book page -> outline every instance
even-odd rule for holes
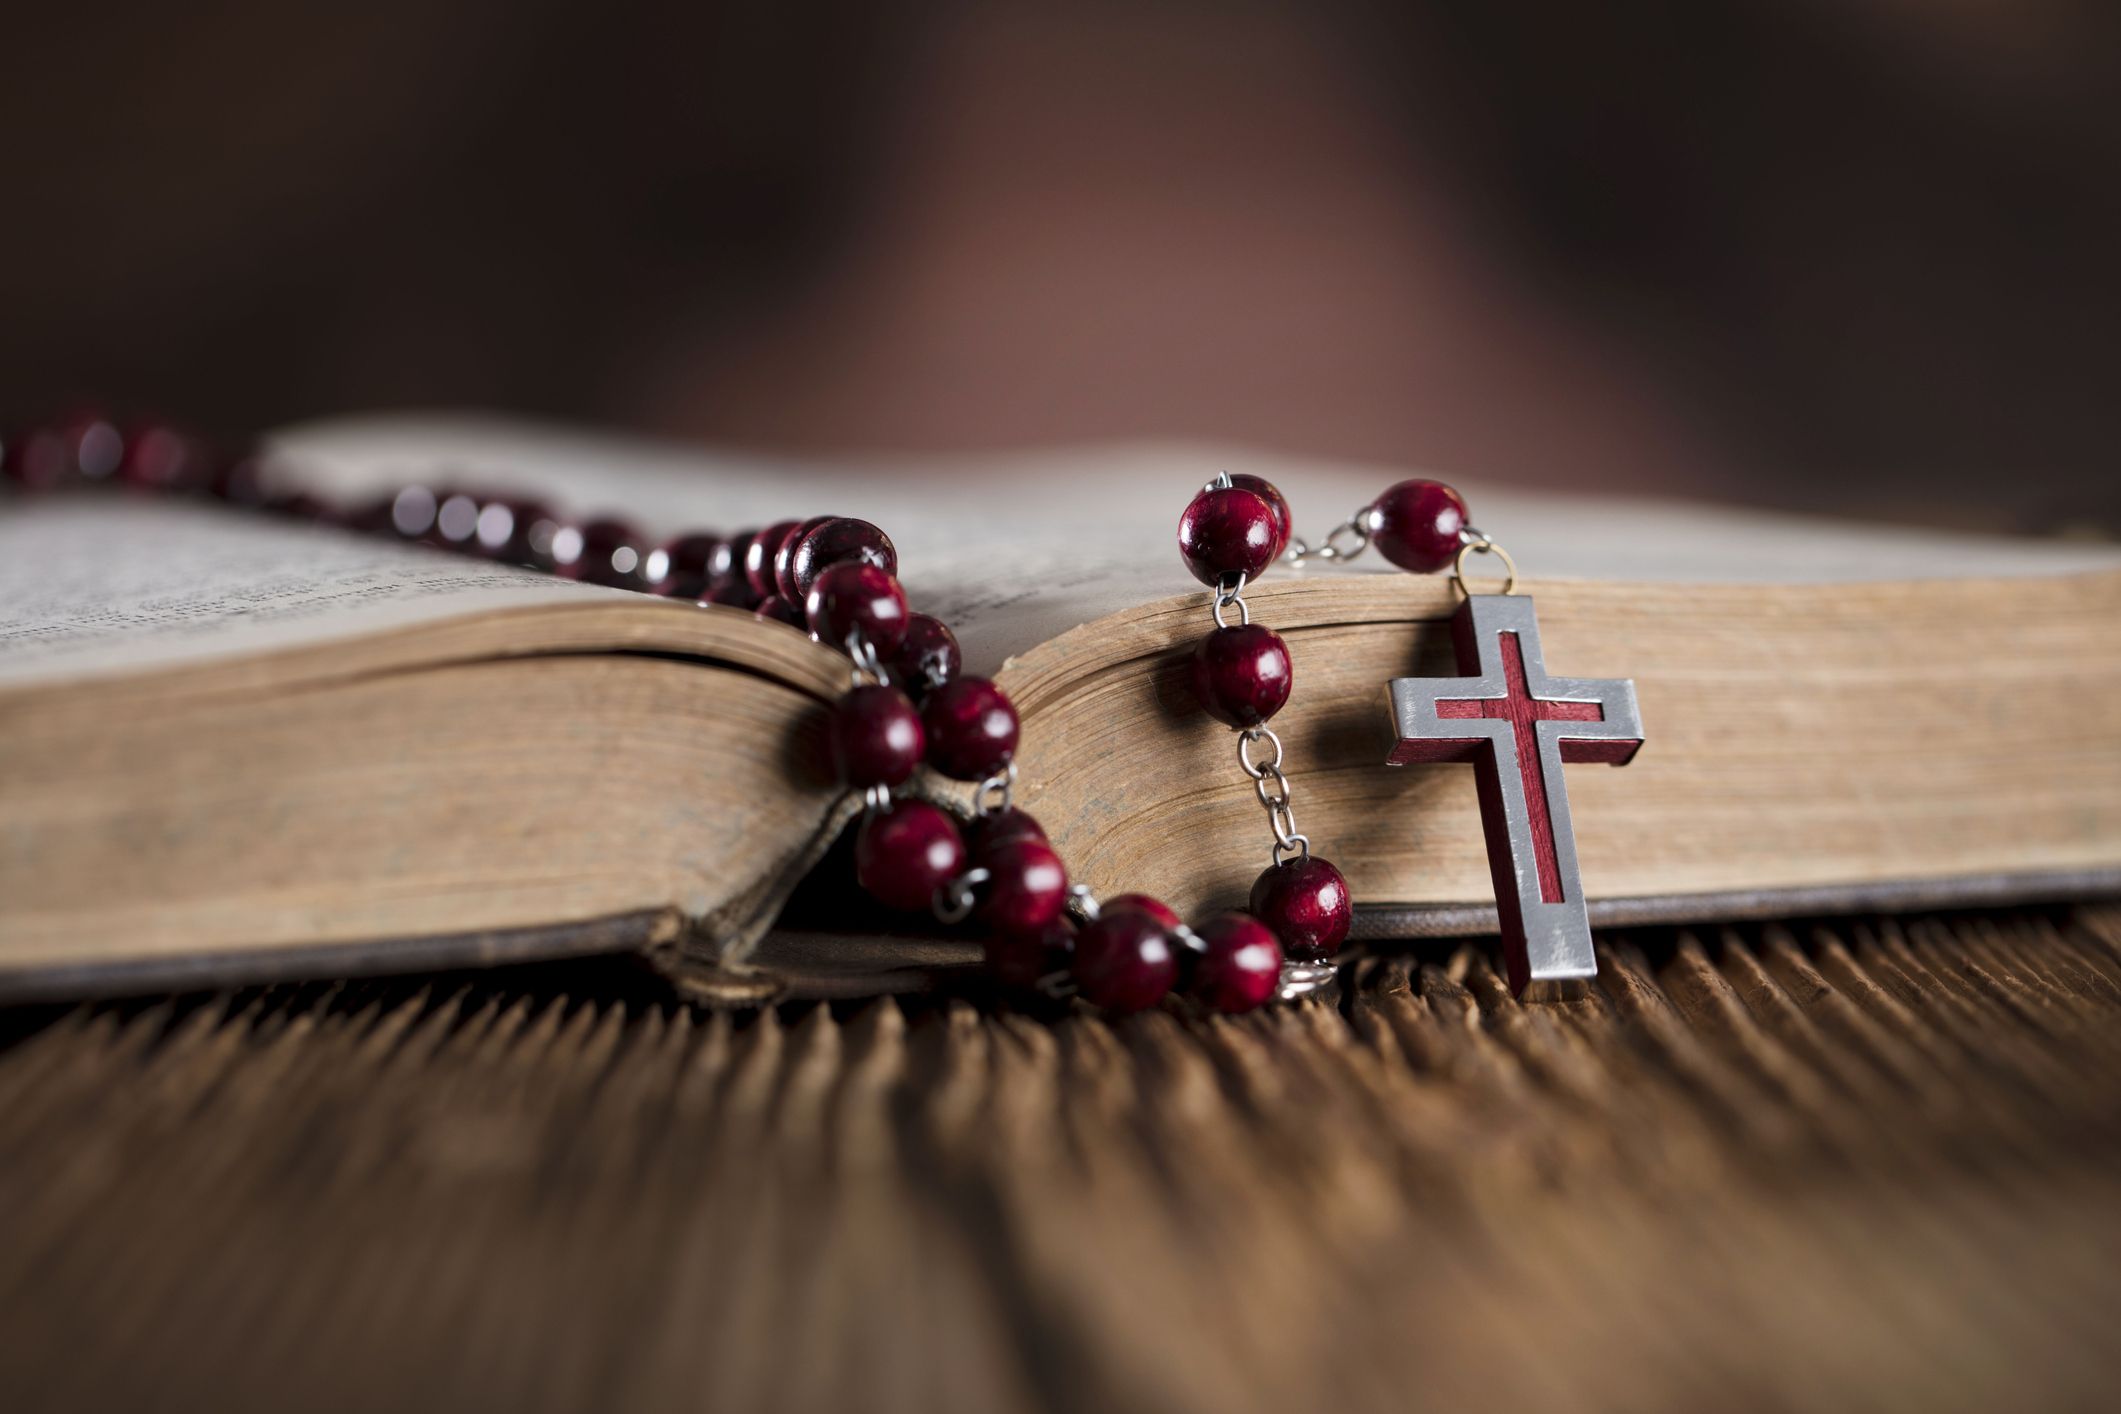
[[[353,501],[410,481],[517,490],[581,515],[616,514],[659,536],[697,529],[729,533],[822,513],[862,516],[891,534],[912,605],[946,620],[959,636],[970,672],[993,672],[1006,657],[1103,615],[1199,587],[1177,557],[1174,526],[1190,495],[1219,471],[1252,472],[1274,481],[1293,500],[1297,534],[1315,542],[1389,484],[1419,471],[1308,460],[1230,447],[1167,445],[1094,446],[1008,454],[822,462],[708,453],[699,449],[572,432],[520,422],[459,416],[402,416],[353,419],[292,429],[274,443],[304,484]],[[1958,535],[1654,500],[1525,493],[1446,476],[1465,492],[1477,523],[1512,552],[1529,589],[1553,578],[1690,582],[1829,582],[2060,573],[2121,565],[2121,547]],[[1397,573],[1374,553],[1339,572]]]
[[[0,504],[0,686],[164,667],[211,657],[253,653],[551,598],[620,593],[524,571],[294,522],[176,502],[101,495]]]

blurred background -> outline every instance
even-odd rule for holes
[[[1002,0],[713,0],[689,6],[525,0],[371,0],[360,6],[114,3],[9,8],[0,99],[0,402],[30,414],[86,396],[231,434],[349,410],[466,405],[596,422],[723,445],[816,453],[970,449],[1147,436],[1222,440],[1535,484],[1682,492],[1836,513],[2098,533],[2121,525],[2114,317],[2121,312],[2121,47],[2113,7],[2056,0],[1441,5],[1410,0]]]

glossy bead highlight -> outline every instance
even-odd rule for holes
[[[952,631],[938,619],[928,614],[914,613],[909,616],[906,632],[890,664],[894,677],[916,696],[924,695],[958,677],[961,667],[961,651]]]
[[[848,517],[827,517],[805,524],[805,529],[791,544],[781,591],[800,602],[821,572],[838,563],[856,562],[870,564],[895,577],[899,563],[892,540],[879,528],[867,521]]]
[[[964,871],[967,852],[955,823],[947,813],[926,801],[900,800],[865,817],[856,839],[856,879],[869,894],[888,907],[909,912],[928,911],[938,888]]]
[[[1465,503],[1453,488],[1435,481],[1415,479],[1400,482],[1387,489],[1370,507],[1370,543],[1392,564],[1415,573],[1435,573],[1450,566],[1463,544],[1460,533],[1468,523]]]
[[[746,580],[755,595],[762,599],[776,593],[775,562],[783,543],[800,528],[800,521],[780,521],[757,532],[744,547],[743,569]]]
[[[1352,926],[1352,900],[1341,871],[1325,859],[1314,856],[1269,866],[1256,880],[1250,894],[1249,911],[1274,931],[1287,958],[1320,962],[1336,954]]]
[[[833,759],[841,779],[851,787],[894,786],[910,778],[922,759],[925,739],[920,717],[910,700],[894,686],[870,685],[852,689],[834,705],[830,728]]]
[[[1203,921],[1194,931],[1206,947],[1195,960],[1188,985],[1189,992],[1203,1004],[1221,1013],[1236,1014],[1251,1011],[1271,1000],[1278,989],[1283,957],[1282,946],[1273,931],[1254,916],[1233,910]]]
[[[641,574],[647,541],[639,531],[624,521],[614,518],[601,518],[587,522],[571,533],[563,530],[554,543],[558,546],[563,538],[573,554],[560,565],[561,572],[570,578],[611,587],[640,588],[643,583]]]
[[[1242,574],[1248,582],[1257,577],[1275,558],[1278,532],[1273,506],[1259,493],[1233,486],[1207,488],[1195,496],[1182,515],[1178,529],[1178,545],[1184,562],[1197,579],[1213,587],[1227,576]]]
[[[885,661],[895,654],[907,629],[908,613],[905,597],[896,580],[878,567],[861,563],[845,563],[827,568],[815,580],[806,601],[807,619],[811,631],[825,644],[844,650],[857,630]]]
[[[1105,912],[1078,933],[1071,970],[1083,999],[1114,1013],[1134,1013],[1154,1006],[1168,994],[1179,975],[1179,955],[1183,947],[1169,927],[1151,913],[1137,908]]]
[[[956,780],[981,781],[1006,769],[1019,741],[1019,722],[1015,710],[1004,693],[988,679],[972,677],[948,682],[931,693],[922,707],[922,719],[929,736],[929,763],[939,772]]]
[[[728,538],[703,532],[680,536],[669,541],[662,547],[661,575],[648,586],[651,592],[668,597],[698,600],[704,597],[714,584],[728,577],[734,567],[733,548]]]
[[[1253,492],[1266,501],[1274,516],[1276,537],[1273,548],[1273,558],[1279,558],[1288,545],[1293,533],[1293,516],[1287,500],[1275,485],[1264,478],[1253,474],[1239,473],[1230,475],[1231,484],[1235,487]]]
[[[1244,728],[1260,725],[1274,716],[1288,700],[1292,688],[1293,670],[1286,643],[1278,634],[1260,624],[1218,627],[1204,636],[1191,659],[1191,679],[1196,699],[1209,715],[1228,726]]]
[[[991,877],[981,888],[977,916],[990,927],[1001,932],[1023,934],[1041,933],[1062,915],[1068,888],[1067,871],[1056,853],[1044,842],[1027,838],[1019,838],[995,844],[985,842],[975,858],[977,864],[989,870]]]

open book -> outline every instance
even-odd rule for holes
[[[894,984],[892,968],[966,953],[920,943],[759,946],[790,892],[856,813],[825,764],[823,720],[848,678],[846,659],[779,624],[232,511],[114,497],[0,502],[0,996],[42,995],[642,949],[680,972],[811,990]],[[1512,550],[1536,599],[1548,663],[1572,676],[1634,679],[1649,741],[1628,771],[1570,768],[1581,870],[1595,923],[2084,895],[2121,882],[2121,554],[2107,548],[1922,533],[1648,503],[1514,494],[1467,485],[1477,523]],[[1171,542],[1178,510],[1219,469],[1255,471],[1281,483],[1313,538],[1404,473],[1188,447],[1113,448],[911,466],[742,462],[502,423],[393,419],[294,430],[275,449],[306,487],[351,502],[416,479],[518,490],[585,514],[616,510],[653,530],[736,529],[823,511],[865,517],[893,535],[910,599],[957,629],[970,672],[996,673],[1023,715],[1018,802],[1040,817],[1075,877],[1102,893],[1149,891],[1187,912],[1241,902],[1270,838],[1230,737],[1191,704],[1184,661],[1210,619]],[[1362,938],[1482,932],[1495,916],[1470,767],[1387,768],[1389,679],[1449,672],[1450,583],[1359,562],[1352,572],[1274,571],[1246,597],[1291,646],[1297,690],[1277,720],[1302,828],[1350,877]]]

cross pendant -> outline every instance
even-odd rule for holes
[[[1567,760],[1628,764],[1642,744],[1643,733],[1632,681],[1550,678],[1544,668],[1533,605],[1528,596],[1474,594],[1461,605],[1452,622],[1458,678],[1399,678],[1388,685],[1397,738],[1388,764],[1470,761],[1474,764],[1510,987],[1520,996],[1530,982],[1595,976],[1596,968],[1561,764]]]

